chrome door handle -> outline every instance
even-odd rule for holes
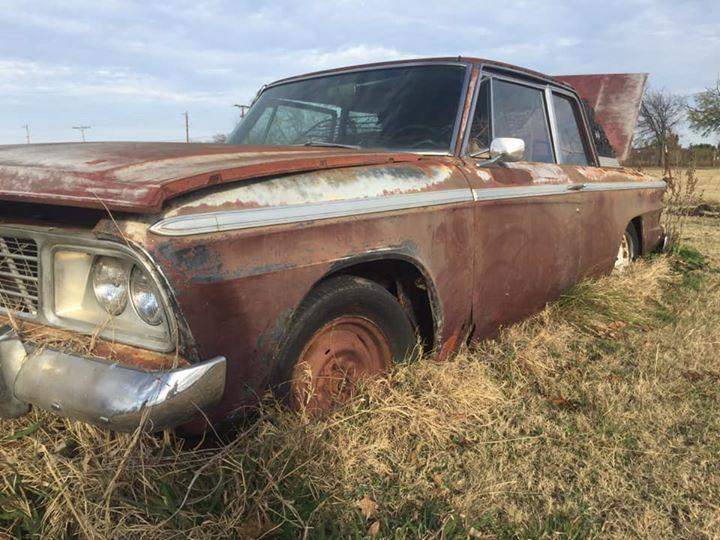
[[[583,183],[575,183],[577,184],[572,184],[567,187],[568,192],[569,191],[578,191],[584,189],[587,185]]]

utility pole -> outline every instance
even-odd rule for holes
[[[185,122],[185,131],[186,143],[190,143],[189,128],[189,117],[188,112],[184,112]]]
[[[82,125],[84,126],[74,126],[71,128],[80,131],[82,139],[82,142],[85,143],[86,141],[85,135],[85,131],[91,128],[91,126],[86,126]]]
[[[26,132],[26,143],[29,144],[30,144],[30,133],[29,126],[30,125],[26,124],[23,126]]]
[[[239,108],[240,110],[240,117],[241,119],[244,118],[246,112],[250,107],[250,106],[239,104],[235,104],[232,106]]]

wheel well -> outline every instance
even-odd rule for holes
[[[642,216],[637,216],[631,220],[630,224],[634,227],[638,241],[639,245],[638,246],[638,255],[643,254],[643,245],[642,222]]]
[[[431,297],[431,284],[421,271],[412,263],[401,259],[381,259],[352,264],[337,270],[324,277],[323,281],[339,275],[350,275],[364,278],[376,282],[394,295],[405,310],[416,328],[425,350],[432,350],[435,343],[435,322]]]

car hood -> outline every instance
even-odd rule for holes
[[[421,159],[416,154],[336,148],[258,146],[236,146],[217,144],[134,143],[91,143],[0,146],[0,201],[17,201],[142,213],[157,213],[167,200],[208,186],[276,175],[333,168],[413,161]]]

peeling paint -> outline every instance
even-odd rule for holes
[[[190,201],[174,205],[163,215],[168,217],[220,208],[237,207],[263,207],[325,202],[421,191],[443,183],[452,175],[452,168],[445,165],[439,165],[423,168],[411,165],[390,167],[386,166],[359,168],[348,170],[323,171],[315,173],[306,173],[235,186],[217,192],[192,196]]]

